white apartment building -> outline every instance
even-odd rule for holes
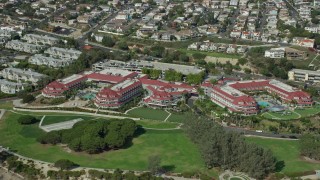
[[[265,53],[264,57],[265,56],[266,57],[275,59],[276,58],[284,58],[285,56],[285,48],[271,48],[270,50],[266,50]]]
[[[45,46],[39,45],[31,44],[16,40],[12,40],[8,42],[7,42],[5,46],[5,48],[28,53],[37,53],[43,49],[45,48]]]
[[[7,94],[15,94],[20,91],[24,90],[24,84],[20,83],[12,82],[4,79],[0,79],[0,91]]]
[[[28,43],[44,45],[52,45],[56,44],[59,40],[59,39],[52,37],[48,36],[44,35],[46,36],[35,34],[27,34],[23,36],[22,39],[23,40],[27,41]]]
[[[301,81],[306,82],[304,81],[315,82],[320,82],[320,71],[305,70],[301,69],[292,69],[292,70],[288,72],[288,79],[290,80],[297,81]]]
[[[32,56],[28,59],[29,63],[39,65],[45,65],[51,67],[57,68],[59,67],[63,67],[68,65],[74,61],[75,60],[69,59],[62,59],[50,57],[45,56],[41,54],[36,54]]]
[[[53,57],[58,58],[62,58],[60,59],[66,58],[75,60],[78,59],[81,54],[81,51],[80,51],[73,49],[69,49],[54,47],[50,47],[52,48],[48,48],[44,53],[48,54]]]
[[[30,82],[34,84],[35,84],[42,79],[46,77],[47,76],[36,72],[29,69],[30,70],[26,70],[15,68],[6,68],[1,71],[1,75],[6,79],[7,79],[19,82]]]
[[[11,32],[13,32],[7,29],[0,29],[0,36],[2,37],[6,37],[10,38],[11,36]]]

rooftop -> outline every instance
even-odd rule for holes
[[[72,75],[66,78],[65,78],[58,81],[61,82],[63,84],[67,84],[75,81],[84,77],[83,75],[75,74],[73,75]]]

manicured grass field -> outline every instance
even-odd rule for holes
[[[81,118],[84,120],[96,119],[100,119],[100,118],[89,116],[85,116],[71,115],[65,116],[67,115],[46,115],[45,119],[43,121],[42,125],[47,125],[57,123],[68,121],[76,119]]]
[[[295,173],[320,169],[320,164],[307,162],[301,159],[299,155],[299,141],[297,140],[284,140],[270,139],[266,139],[255,137],[248,137],[250,138],[246,138],[248,142],[251,142],[259,145],[266,148],[271,149],[271,150],[276,157],[277,157],[278,161],[284,161],[285,167],[279,172],[282,172],[288,175]]]
[[[0,145],[2,145],[16,151],[20,154],[29,157],[50,162],[54,162],[60,159],[68,159],[82,166],[100,168],[116,168],[132,170],[146,170],[148,158],[151,155],[157,154],[161,156],[162,160],[162,165],[176,172],[195,171],[205,171],[204,163],[196,146],[192,143],[190,141],[181,130],[162,131],[148,130],[143,134],[133,139],[133,143],[129,148],[107,152],[95,155],[91,155],[84,153],[69,153],[59,146],[43,145],[37,142],[36,138],[40,136],[43,132],[37,128],[37,125],[23,126],[17,123],[17,120],[21,115],[10,112],[5,113],[5,120],[0,120]]]
[[[194,115],[191,113],[186,112],[188,113],[179,113],[173,112],[169,118],[166,120],[172,122],[177,122],[182,123],[188,118],[194,118]]]
[[[142,126],[146,128],[164,129],[169,129],[178,127],[179,124],[178,123],[168,122],[164,122],[153,120],[140,120],[135,122],[137,123],[137,124]]]
[[[129,115],[134,115],[132,116],[143,118],[143,119],[158,120],[162,121],[166,119],[169,114],[165,111],[160,109],[155,109],[143,107],[139,107],[139,108],[134,109],[128,112]]]

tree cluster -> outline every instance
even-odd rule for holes
[[[47,177],[51,179],[77,179],[83,175],[87,174],[86,173],[84,170],[80,171],[60,171],[62,170],[58,171],[50,170],[48,171],[47,172]]]
[[[306,134],[301,137],[299,142],[300,144],[300,151],[301,155],[311,158],[311,159],[320,160],[320,137],[315,135],[310,134]]]
[[[67,170],[72,168],[78,165],[73,162],[67,159],[61,159],[59,160],[54,163],[54,166],[61,169],[62,170]]]
[[[25,103],[29,103],[35,100],[35,97],[31,94],[24,94],[22,97],[22,102]]]
[[[142,71],[143,74],[147,74],[151,79],[158,79],[162,73],[162,72],[161,70],[153,69],[143,68]]]
[[[21,161],[18,160],[18,157],[14,156],[12,156],[8,158],[7,157],[6,161],[8,165],[8,169],[14,172],[22,175],[28,179],[39,179],[39,175],[41,175],[41,171],[40,169],[36,169],[33,163],[29,165],[30,164],[25,164]]]
[[[194,74],[189,74],[186,76],[186,80],[188,84],[201,84],[205,76],[205,72],[200,72],[202,73]]]
[[[104,36],[102,40],[102,44],[105,46],[109,47],[113,47],[115,44],[115,42],[112,37],[108,36]]]
[[[103,172],[95,170],[89,170],[89,174],[91,178],[97,179],[101,179],[120,180],[142,180],[171,180],[171,178],[155,177],[157,176],[152,175],[152,173],[148,172],[142,173],[141,175],[137,175],[132,171],[128,171],[130,172],[123,173],[123,171],[116,169],[113,173],[109,172]]]
[[[90,154],[99,153],[105,150],[111,149],[115,149],[124,147],[132,138],[137,128],[135,121],[128,119],[120,120],[98,120],[82,121],[75,124],[72,129],[56,131],[52,131],[37,139],[41,144],[53,144],[62,143],[67,144],[69,148],[75,151],[84,151]]]
[[[20,116],[17,121],[19,122],[17,123],[24,125],[28,125],[33,124],[38,122],[39,120],[33,116],[29,115],[23,115],[25,116]]]
[[[165,80],[168,81],[182,81],[183,75],[183,74],[174,70],[166,70],[165,73]]]
[[[276,168],[276,158],[272,154],[270,150],[266,150],[254,144],[247,143],[244,138],[240,136],[236,133],[229,133],[225,132],[222,128],[209,119],[202,118],[200,119],[190,119],[186,120],[185,125],[185,130],[187,134],[191,139],[197,145],[208,168],[216,167],[220,167],[224,169],[229,169],[244,172],[249,174],[249,175],[258,179],[262,179],[270,173],[274,172]]]

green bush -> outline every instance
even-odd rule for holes
[[[37,123],[39,120],[38,119],[34,117],[29,115],[24,115],[26,116],[22,116],[18,119],[18,123],[22,124],[23,125],[27,125]]]
[[[61,169],[61,170],[65,170],[70,169],[78,165],[75,164],[75,163],[67,159],[61,159],[57,161],[54,163],[54,166]]]
[[[23,103],[29,103],[35,100],[35,97],[34,96],[30,94],[25,94],[27,95],[23,95],[22,100]]]

